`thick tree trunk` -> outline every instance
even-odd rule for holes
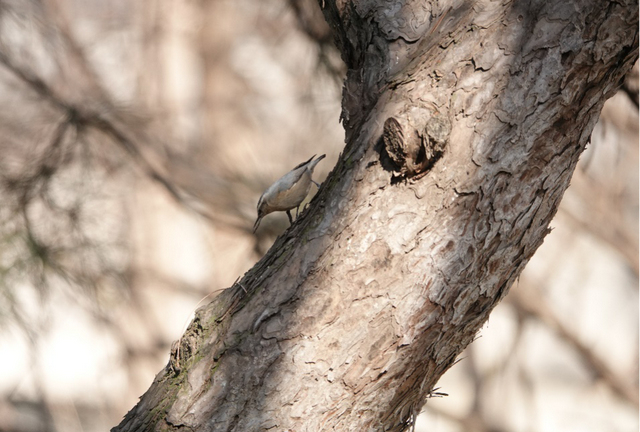
[[[411,424],[436,382],[473,338],[543,240],[605,100],[614,93],[638,56],[638,2],[566,1],[391,2],[326,0],[321,2],[349,70],[344,89],[343,116],[348,141],[341,159],[302,218],[278,239],[267,255],[235,285],[199,311],[168,364],[116,431],[161,430],[224,431],[353,431],[404,430]]]

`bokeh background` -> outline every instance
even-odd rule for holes
[[[285,215],[268,215],[257,234],[251,234],[258,196],[272,181],[313,154],[328,154],[315,173],[322,181],[339,156],[344,136],[339,120],[341,83],[345,71],[316,2],[309,0],[0,0],[0,432],[105,431],[116,425],[167,362],[171,343],[180,337],[195,310],[252,266],[288,224]],[[417,423],[417,431],[638,431],[638,73],[637,64],[620,92],[607,103],[543,246],[474,342],[441,381]]]

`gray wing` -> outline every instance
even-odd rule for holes
[[[292,170],[273,183],[262,195],[258,203],[258,207],[259,207],[265,196],[274,197],[292,188],[302,177],[310,164],[313,165],[312,169],[319,161],[325,157],[323,154],[314,161],[315,155],[313,155],[310,159],[298,165]]]
[[[306,170],[306,164],[309,162],[305,162],[283,176],[275,182],[264,192],[259,201],[259,204],[263,199],[263,197],[267,196],[274,197],[285,191],[291,189],[300,179]]]

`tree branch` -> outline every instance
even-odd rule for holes
[[[199,311],[169,363],[139,403],[113,431],[190,429],[196,431],[297,430],[369,430],[408,431],[436,383],[476,335],[494,307],[504,296],[543,240],[606,98],[613,94],[638,56],[637,4],[609,3],[606,9],[596,0],[561,3],[400,3],[390,9],[388,3],[325,1],[324,11],[349,70],[343,92],[343,118],[347,145],[338,163],[302,216],[278,239],[268,254],[235,285]]]

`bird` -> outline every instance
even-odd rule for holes
[[[300,205],[306,197],[313,182],[319,188],[320,185],[311,178],[315,167],[326,155],[322,154],[316,158],[315,155],[308,160],[298,165],[271,185],[260,197],[257,206],[257,212],[258,216],[253,228],[253,232],[255,233],[263,217],[270,213],[277,211],[285,211],[292,225],[293,221],[290,211],[296,207],[296,217],[297,217]]]

